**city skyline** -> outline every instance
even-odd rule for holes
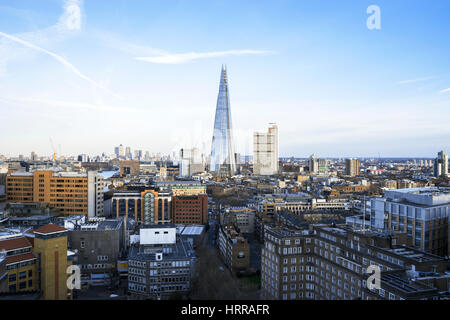
[[[225,63],[233,75],[231,84],[236,152],[250,156],[253,132],[264,130],[268,123],[275,122],[279,125],[279,157],[307,157],[312,154],[322,157],[434,157],[438,150],[449,151],[450,63],[447,58],[450,43],[445,41],[449,23],[450,5],[444,1],[436,1],[431,4],[381,1],[375,3],[381,8],[382,30],[369,30],[366,26],[368,1],[335,3],[327,0],[321,3],[288,1],[281,4],[267,3],[261,7],[246,3],[237,3],[180,1],[171,4],[137,1],[132,3],[118,2],[113,6],[104,3],[74,0],[58,1],[6,1],[0,7],[0,111],[4,120],[0,129],[0,153],[8,156],[29,155],[31,151],[49,156],[53,153],[49,136],[65,155],[113,153],[113,148],[121,143],[132,148],[167,154],[195,146],[209,155],[217,90],[217,71]],[[230,17],[225,24],[217,23],[224,16]]]

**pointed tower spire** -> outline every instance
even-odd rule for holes
[[[226,66],[222,65],[221,78],[220,77],[219,92],[217,102],[213,135],[211,153],[210,171],[214,172],[216,175],[227,176],[234,175],[236,170],[236,166],[233,148],[232,133],[232,126],[229,96]]]

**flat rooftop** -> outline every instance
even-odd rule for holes
[[[148,246],[144,245],[137,246],[131,246],[128,255],[128,259],[132,259],[144,261],[156,261],[156,253],[163,252],[163,260],[161,261],[174,260],[188,259],[193,256],[195,252],[191,243],[187,239],[179,238],[175,244],[163,245],[152,245]]]
[[[421,188],[397,189],[385,190],[385,198],[392,201],[410,203],[414,205],[423,206],[434,206],[441,205],[450,204],[450,188],[434,187],[425,187]]]
[[[403,247],[396,247],[392,249],[385,250],[402,256],[406,258],[411,259],[417,262],[441,261],[443,258],[439,256],[420,251],[410,247],[406,247],[401,246]]]
[[[407,276],[405,272],[398,272],[396,273],[385,273],[381,275],[381,281],[407,294],[415,293],[420,294],[434,293],[437,290],[422,283],[410,280]]]

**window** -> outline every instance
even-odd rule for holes
[[[19,289],[22,290],[26,288],[26,281],[22,281],[24,282],[20,282],[19,285]]]

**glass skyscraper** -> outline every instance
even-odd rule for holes
[[[232,133],[232,126],[230,106],[228,84],[226,67],[222,66],[220,82],[215,117],[214,129],[212,143],[210,165],[210,171],[217,175],[224,176],[230,176],[234,174],[236,170],[236,164],[233,150]]]

